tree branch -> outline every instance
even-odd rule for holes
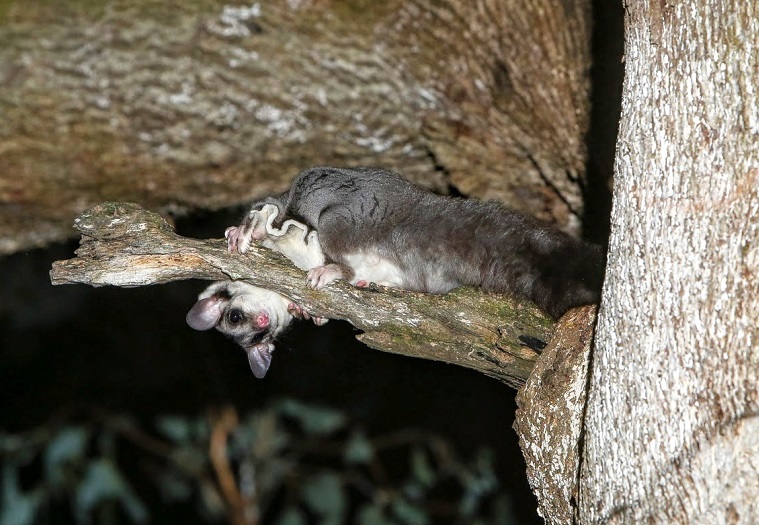
[[[532,337],[548,342],[553,332],[553,322],[530,303],[495,294],[486,294],[472,288],[461,288],[445,295],[431,295],[386,288],[357,289],[344,282],[332,283],[326,290],[316,291],[306,286],[303,272],[278,253],[253,245],[245,255],[229,254],[222,239],[201,240],[179,237],[160,215],[128,203],[103,203],[84,212],[74,222],[82,237],[76,258],[55,262],[50,273],[52,284],[82,283],[97,286],[108,285],[126,287],[142,286],[192,278],[210,280],[235,279],[269,289],[288,297],[316,315],[346,320],[364,332],[358,338],[372,348],[405,355],[441,361],[475,369],[516,388],[522,386],[533,367],[538,354],[521,342],[520,337]]]
[[[528,480],[538,500],[538,512],[551,525],[573,525],[578,499],[577,493],[581,456],[582,429],[587,395],[588,372],[597,310],[596,305],[587,305],[570,311],[558,321],[551,343],[544,349],[526,383],[517,396],[517,410],[514,424],[525,459]]]

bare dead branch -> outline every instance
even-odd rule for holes
[[[304,273],[277,253],[254,245],[245,255],[228,253],[223,239],[201,240],[179,237],[160,215],[128,203],[103,203],[84,212],[75,220],[75,226],[82,234],[81,244],[74,259],[55,262],[50,273],[52,284],[82,283],[97,286],[135,287],[188,279],[220,280],[229,279],[241,280],[279,293],[300,304],[315,315],[346,320],[364,332],[358,338],[375,349],[450,363],[472,368],[517,388],[523,384],[533,367],[537,354],[518,339],[527,335],[547,342],[552,334],[553,322],[530,303],[469,288],[459,289],[445,295],[430,295],[385,288],[357,289],[343,282],[334,283],[320,292],[306,287]]]

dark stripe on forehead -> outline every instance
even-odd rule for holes
[[[214,297],[217,297],[221,299],[225,299],[228,300],[232,298],[232,294],[230,293],[229,288],[230,287],[226,286],[222,288],[221,288],[214,293]]]

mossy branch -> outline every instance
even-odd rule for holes
[[[313,314],[334,319],[345,319],[364,332],[358,338],[371,347],[385,351],[446,362],[472,368],[517,388],[523,384],[533,367],[538,354],[519,340],[525,336],[547,341],[551,338],[554,323],[532,304],[501,295],[487,294],[472,288],[461,288],[445,295],[432,295],[385,288],[359,289],[338,281],[320,292],[306,287],[305,274],[276,252],[253,245],[245,255],[228,253],[223,239],[199,240],[179,236],[161,216],[130,203],[103,203],[87,210],[76,219],[75,226],[82,236],[76,258],[55,262],[50,273],[52,284],[82,283],[97,286],[136,287],[186,279],[223,280],[228,279],[241,280],[279,293],[300,304]]]

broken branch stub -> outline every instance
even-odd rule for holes
[[[223,239],[199,240],[179,236],[161,216],[132,203],[103,203],[83,212],[74,223],[82,235],[76,258],[55,262],[50,273],[52,284],[79,283],[100,286],[135,287],[187,279],[219,280],[234,279],[274,291],[296,302],[315,315],[346,320],[364,332],[358,338],[375,349],[450,363],[474,369],[516,388],[525,383],[538,354],[524,344],[525,340],[549,341],[554,322],[529,302],[470,288],[461,288],[444,295],[432,295],[385,288],[357,289],[344,282],[337,282],[318,292],[307,287],[304,273],[280,254],[257,245],[250,246],[245,254],[230,254]]]

